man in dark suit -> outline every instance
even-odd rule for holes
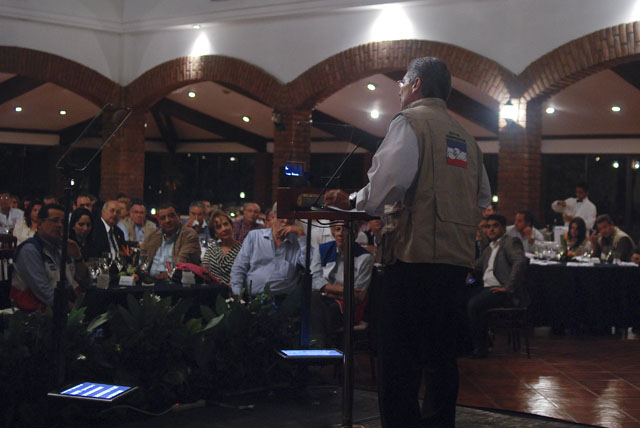
[[[114,200],[109,200],[103,206],[100,218],[94,219],[92,229],[87,246],[87,257],[100,257],[105,253],[110,253],[112,260],[119,254],[121,247],[124,242],[124,235],[121,229],[117,228],[118,218],[118,201]]]
[[[504,216],[493,214],[488,217],[486,233],[490,243],[476,261],[474,271],[476,278],[482,278],[483,287],[475,289],[467,305],[470,326],[474,348],[472,357],[483,358],[487,356],[487,311],[492,308],[501,307],[528,306],[529,298],[523,283],[523,277],[528,261],[525,256],[522,243],[519,239],[505,235],[506,229],[506,220]]]

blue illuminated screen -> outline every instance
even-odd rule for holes
[[[285,175],[290,176],[302,176],[303,174],[303,164],[301,163],[289,163],[284,166]]]
[[[83,382],[59,393],[68,396],[87,398],[110,400],[131,389],[131,386],[121,386],[117,385],[101,384],[90,382]]]
[[[292,357],[341,357],[344,355],[340,351],[333,349],[298,349],[294,350],[280,350],[284,355]]]

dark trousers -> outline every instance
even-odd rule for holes
[[[488,325],[487,310],[500,307],[511,307],[513,304],[510,294],[505,292],[497,293],[492,293],[492,287],[482,287],[484,288],[475,289],[467,304],[468,315],[474,350],[473,353],[481,355],[487,353],[487,341]]]
[[[334,341],[336,331],[342,326],[343,320],[342,312],[339,304],[334,298],[322,296],[320,292],[313,290],[311,298],[311,335],[312,339],[318,347],[339,346]]]
[[[458,384],[458,372],[456,358],[456,334],[459,327],[459,285],[463,284],[468,270],[462,267],[440,264],[396,263],[386,268],[376,299],[375,313],[378,337],[378,392],[382,424],[384,428],[454,427]],[[423,376],[426,386],[422,410],[419,405],[418,394]]]

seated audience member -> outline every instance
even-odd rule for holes
[[[15,226],[17,221],[24,216],[24,212],[16,208],[11,207],[10,195],[8,191],[0,190],[0,227],[3,227],[11,231],[13,230]]]
[[[129,216],[129,207],[131,203],[131,198],[128,197],[122,193],[120,193],[116,199],[117,199],[119,203],[118,206],[118,215],[119,221],[123,220]]]
[[[17,239],[17,244],[20,245],[21,243],[34,236],[38,227],[38,211],[43,207],[43,202],[39,200],[34,200],[27,206],[23,217],[17,221],[13,234]]]
[[[22,211],[26,211],[26,209],[30,204],[30,203],[36,199],[32,194],[26,194],[22,199],[21,203],[19,207]]]
[[[497,208],[495,203],[491,203],[483,210],[482,215],[482,217],[485,219],[489,217],[489,216],[497,213]]]
[[[586,226],[584,220],[580,217],[574,217],[569,223],[568,231],[565,234],[565,240],[567,245],[568,257],[582,256],[586,251],[591,250],[591,245],[586,233]]]
[[[19,209],[20,202],[20,198],[16,195],[11,194],[10,197],[10,207],[15,209]]]
[[[203,200],[201,201],[200,201],[203,205],[205,209],[205,217],[206,219],[210,219],[211,214],[213,210],[211,203],[209,200]]]
[[[233,233],[236,240],[243,242],[245,238],[250,231],[264,228],[264,225],[257,221],[260,214],[260,207],[257,203],[249,202],[243,205],[243,218],[236,220],[233,224]]]
[[[92,223],[91,212],[85,208],[78,208],[72,212],[70,221],[69,238],[75,241],[81,249],[84,259],[88,260],[88,241],[92,228]]]
[[[109,253],[111,259],[115,259],[119,255],[121,248],[124,243],[124,237],[123,233],[117,226],[118,218],[117,214],[118,206],[118,200],[109,200],[103,205],[100,218],[93,221],[92,228],[87,247],[87,253],[88,257],[93,258],[102,257],[105,253]]]
[[[91,210],[92,205],[91,200],[88,194],[86,193],[81,193],[79,194],[78,194],[73,204],[73,209],[74,211],[79,208],[84,208],[90,210]]]
[[[635,246],[631,238],[624,232],[615,225],[611,217],[607,213],[597,217],[595,222],[598,232],[591,235],[591,242],[594,257],[600,257],[604,254],[607,258],[618,259],[627,262],[631,259]]]
[[[141,199],[132,199],[129,210],[129,216],[118,223],[118,227],[123,231],[125,241],[135,241],[140,242],[144,241],[145,236],[147,236],[156,229],[156,224],[146,218],[147,212],[145,204]]]
[[[207,223],[205,219],[205,208],[204,204],[200,201],[193,201],[189,206],[189,217],[186,222],[185,226],[192,228],[197,234],[200,240],[207,240],[210,236],[209,229]]]
[[[640,241],[631,257],[631,262],[635,263],[638,265],[640,265]]]
[[[248,233],[231,271],[231,284],[233,293],[239,295],[244,289],[251,295],[257,295],[264,291],[265,285],[270,284],[270,289],[273,295],[287,294],[293,291],[301,278],[301,269],[304,263],[305,240],[301,237],[303,233],[301,229],[293,224],[291,220],[277,218],[277,206],[274,204],[270,229],[253,230]]]
[[[515,237],[521,240],[525,252],[533,253],[536,242],[544,241],[544,237],[541,232],[534,227],[534,222],[533,215],[528,211],[517,211],[514,221],[514,225],[508,227],[506,232],[508,236]]]
[[[63,207],[53,204],[42,206],[39,212],[39,224],[37,233],[18,247],[15,254],[14,271],[10,296],[14,305],[20,309],[27,311],[44,310],[46,306],[52,306],[54,297],[54,290],[57,284],[62,253],[62,238],[64,215]],[[67,240],[67,256],[66,271],[67,285],[70,291],[80,294],[79,280],[84,284],[88,282],[88,267],[83,263],[81,250],[73,240]]]
[[[310,268],[312,275],[312,285],[313,289],[311,305],[311,320],[312,336],[318,341],[320,346],[328,345],[328,335],[340,327],[342,320],[342,307],[344,275],[344,261],[343,250],[348,234],[343,223],[331,224],[331,230],[334,240],[320,245],[314,252]],[[353,248],[354,262],[354,288],[356,308],[355,319],[356,323],[360,321],[366,302],[365,298],[371,278],[373,266],[373,256],[362,246],[355,244]]]
[[[44,205],[54,204],[58,204],[58,202],[56,196],[52,194],[50,194],[43,197],[43,201]]]
[[[93,213],[95,205],[98,201],[97,197],[94,195],[89,193],[88,195],[90,202],[90,209]]]
[[[520,307],[528,305],[529,297],[523,282],[523,278],[528,261],[525,256],[520,239],[505,234],[506,220],[504,216],[494,214],[487,217],[487,235],[490,241],[489,245],[483,252],[480,258],[476,260],[474,268],[474,277],[483,279],[483,287],[474,289],[467,305],[468,316],[474,348],[473,356],[479,358],[485,357],[487,353],[487,335],[488,329],[486,312],[490,309],[498,307]]]
[[[152,232],[146,237],[141,246],[141,251],[146,251],[148,255],[148,259],[152,261],[150,267],[150,275],[157,279],[168,279],[166,263],[170,262],[175,263],[190,263],[200,265],[200,255],[201,251],[198,236],[192,228],[183,226],[180,222],[177,212],[174,205],[170,203],[165,203],[159,207],[157,213],[160,225],[160,227]]]
[[[232,221],[228,214],[220,210],[215,210],[211,215],[208,227],[214,237],[217,241],[208,247],[203,258],[202,265],[208,269],[211,273],[225,284],[231,286],[230,280],[232,266],[243,244],[233,238]]]
[[[551,207],[553,211],[562,214],[565,225],[568,227],[571,220],[576,217],[581,217],[584,221],[587,229],[590,230],[594,227],[594,220],[595,222],[597,212],[596,207],[588,198],[588,187],[586,183],[580,183],[576,185],[576,197],[563,200],[558,200],[553,202]]]

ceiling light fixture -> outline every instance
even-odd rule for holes
[[[618,161],[614,161],[612,164],[613,168],[617,169],[621,166],[620,165]]]
[[[498,196],[499,195],[493,195],[492,197],[492,201],[493,203],[497,203],[499,199]]]
[[[556,109],[555,108],[550,106],[551,107],[547,107],[545,111],[547,114],[551,114],[555,113]]]
[[[232,156],[229,158],[230,162],[235,162],[237,160],[236,157]]]
[[[195,29],[200,29],[201,27],[201,25],[199,24],[196,24],[192,25],[192,28]]]
[[[633,160],[632,163],[632,169],[637,170],[639,170],[640,168],[640,161],[636,160]]]
[[[375,109],[370,112],[370,117],[373,119],[378,119],[380,115],[379,111]]]
[[[16,106],[15,109],[16,112],[22,112],[22,107],[20,106]]]
[[[189,91],[188,93],[188,97],[193,98],[197,97],[196,96],[196,92],[192,91]]]
[[[367,85],[367,89],[371,91],[375,91],[376,89],[376,85],[372,83],[368,83]]]
[[[61,115],[66,115],[67,113],[67,111],[65,110],[60,110],[59,113]]]
[[[598,156],[596,156],[595,159],[596,162],[599,162],[600,161],[600,157]]]
[[[242,115],[242,119],[245,123],[249,123],[251,120],[252,119],[248,116],[244,115],[243,117]]]
[[[144,126],[144,128],[147,128],[148,125],[145,121]]]
[[[611,107],[611,111],[616,112],[620,112],[622,107],[618,106],[615,105]]]
[[[239,196],[240,196],[241,199],[245,199],[246,195],[245,192],[240,192]]]

